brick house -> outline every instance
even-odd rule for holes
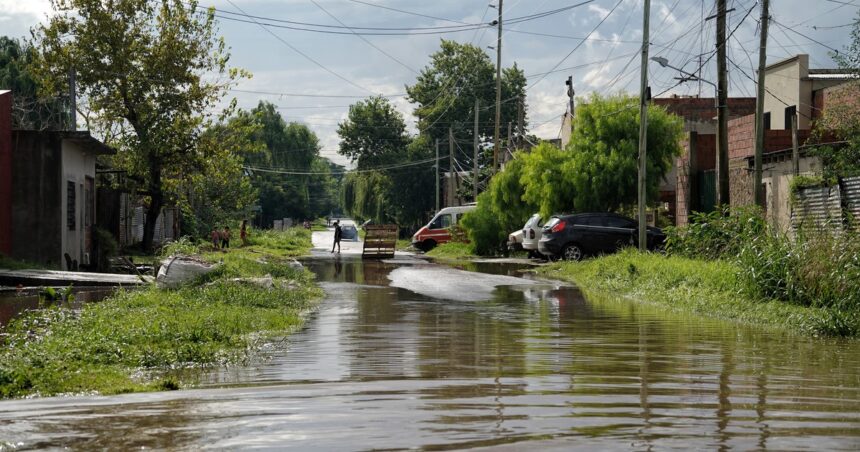
[[[675,169],[667,175],[660,188],[661,194],[661,201],[669,205],[669,210],[678,225],[686,224],[690,211],[709,211],[713,209],[715,193],[715,179],[717,111],[715,98],[684,97],[674,96],[667,98],[654,98],[653,104],[664,108],[668,111],[683,118],[685,135],[682,141],[683,154],[676,160]],[[729,118],[735,118],[748,115],[755,112],[755,98],[728,98]]]

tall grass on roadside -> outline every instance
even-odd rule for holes
[[[860,233],[848,231],[840,233],[819,229],[798,230],[794,239],[773,231],[750,239],[742,248],[737,260],[742,269],[739,281],[747,292],[766,298],[773,298],[807,306],[832,308],[860,315]]]
[[[670,254],[694,258],[712,259],[731,258],[738,255],[745,244],[764,233],[768,228],[761,209],[756,207],[745,207],[731,210],[725,209],[707,213],[694,212],[690,217],[689,225],[680,228],[672,227],[664,228],[667,235],[665,250]]]

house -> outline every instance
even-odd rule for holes
[[[815,122],[829,106],[839,101],[839,92],[845,88],[846,83],[856,79],[853,74],[837,69],[810,69],[808,55],[800,54],[767,66],[765,70],[764,123],[764,145],[762,167],[762,182],[765,202],[763,207],[770,223],[786,231],[791,224],[790,181],[795,176],[792,158],[793,139],[791,127],[792,117],[796,117],[799,154],[799,173],[819,173],[823,168],[819,158],[808,154],[805,144],[812,134]],[[729,167],[730,203],[734,207],[754,204],[755,114],[729,121]],[[819,142],[832,142],[837,140],[826,136],[818,137]]]
[[[0,251],[14,258],[43,265],[50,268],[67,268],[90,264],[93,247],[92,231],[96,218],[96,156],[106,154],[114,154],[114,150],[90,135],[89,131],[25,130],[13,130],[10,118],[11,92],[0,93],[0,182],[0,211]]]

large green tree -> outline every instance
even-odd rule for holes
[[[142,247],[151,250],[156,221],[162,207],[174,194],[165,189],[170,178],[185,178],[199,170],[202,156],[198,148],[199,138],[214,108],[224,95],[231,82],[241,75],[241,71],[228,68],[228,55],[224,41],[217,36],[214,11],[198,9],[196,0],[50,0],[55,13],[47,23],[34,29],[34,37],[42,53],[39,75],[45,82],[45,90],[50,95],[64,91],[72,68],[76,71],[78,90],[91,112],[106,129],[111,130],[111,143],[119,148],[116,163],[144,181],[148,204]]]
[[[637,198],[639,115],[636,98],[622,94],[606,97],[594,95],[580,102],[574,122],[571,142],[563,152],[546,143],[527,156],[521,181],[525,187],[524,200],[539,206],[543,216],[561,212],[616,211],[633,206]],[[662,107],[650,106],[648,110],[646,181],[647,199],[656,200],[660,184],[681,151],[679,140],[684,129],[679,118],[666,112]]]
[[[371,97],[349,106],[348,118],[339,124],[337,131],[340,138],[339,153],[349,158],[360,169],[371,168],[397,160],[403,154],[410,140],[406,132],[406,127],[403,117],[385,97]]]
[[[493,165],[492,147],[483,147],[483,143],[492,142],[494,137],[496,96],[495,81],[495,65],[484,50],[471,44],[442,40],[438,51],[431,55],[430,63],[422,70],[414,84],[406,87],[409,101],[418,104],[413,113],[418,119],[420,134],[429,138],[431,142],[437,139],[447,143],[449,127],[456,141],[455,158],[463,168],[473,168],[475,100],[479,100],[479,145],[478,154],[489,154],[479,157],[479,166]],[[502,69],[501,86],[501,108],[500,133],[502,141],[507,139],[507,125],[511,122],[515,134],[525,134],[527,130],[517,131],[519,113],[523,116],[524,129],[528,128],[528,110],[525,101],[526,76],[515,64],[511,67]],[[486,180],[481,180],[480,185],[486,185]]]

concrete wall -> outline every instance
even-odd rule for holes
[[[790,129],[790,124],[785,123],[785,109],[789,106],[797,106],[798,116],[798,129],[810,129],[810,123],[809,119],[812,115],[812,82],[808,79],[809,69],[809,55],[801,54],[775,64],[768,66],[765,72],[765,82],[766,90],[764,102],[764,113],[771,113],[771,129],[778,130]]]
[[[60,137],[55,134],[30,131],[12,131],[13,160],[12,171],[12,257],[44,265],[51,268],[66,268],[62,259],[62,232],[59,228],[64,210],[61,206],[61,166],[62,162]]]
[[[785,232],[790,230],[791,222],[790,182],[794,176],[790,155],[767,161],[762,174],[762,182],[765,187],[766,209],[766,215],[770,223]],[[821,160],[816,157],[803,157],[799,159],[800,174],[814,173],[819,175],[822,168]]]
[[[95,180],[95,156],[84,151],[80,145],[65,138],[62,142],[61,191],[61,199],[62,213],[59,226],[62,232],[62,253],[67,253],[80,264],[86,263],[87,259],[85,255],[91,251],[89,246],[89,236],[92,224],[87,225],[85,216],[87,199],[85,189],[87,176]],[[68,195],[67,186],[68,182],[73,182],[75,187],[75,227],[73,231],[67,227],[67,205]],[[93,219],[96,214],[93,209]]]
[[[10,91],[0,91],[0,254],[11,255],[12,249],[12,153],[11,135],[12,123],[11,113],[12,105],[12,95]]]

